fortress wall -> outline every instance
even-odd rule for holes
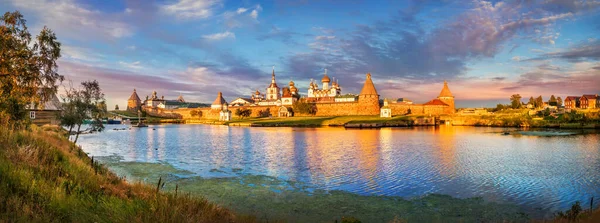
[[[250,117],[259,117],[259,112],[268,109],[270,110],[270,113],[272,117],[278,117],[278,108],[279,110],[280,106],[242,106],[236,107],[238,106],[234,107],[229,107],[229,110],[233,111],[232,112],[232,117],[238,117],[235,115],[235,111],[238,109],[242,109],[242,108],[251,110],[251,114]]]
[[[380,111],[380,108],[378,100],[367,100],[365,103],[365,100],[361,101],[360,100],[357,102],[348,102],[326,103],[317,103],[315,104],[317,112],[315,116],[335,116],[358,115],[379,115]]]
[[[219,119],[220,114],[220,110],[211,109],[210,107],[206,107],[202,108],[188,108],[172,109],[151,108],[147,108],[146,111],[149,115],[154,116],[166,118],[183,119],[195,119],[199,118],[212,119]],[[238,107],[229,107],[229,109],[232,113],[232,116],[235,116],[235,110],[239,108],[243,108],[251,110],[251,114],[250,117],[259,117],[259,112],[264,110],[269,109],[272,116],[277,118],[279,106],[240,106]],[[192,111],[199,111],[203,113],[200,117],[196,116],[192,117],[191,114]]]
[[[414,115],[437,115],[448,114],[449,110],[448,109],[449,106],[437,105],[433,105],[411,104],[400,104],[390,103],[389,106],[390,107],[392,111],[392,115],[404,115],[408,113],[408,112],[410,108],[410,113]]]

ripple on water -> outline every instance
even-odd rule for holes
[[[342,190],[365,195],[380,195],[418,197],[430,193],[448,194],[463,198],[480,196],[487,200],[519,204],[543,215],[558,210],[566,210],[575,201],[587,202],[591,196],[600,197],[600,137],[597,133],[565,136],[561,133],[551,133],[553,137],[538,137],[550,135],[545,132],[522,132],[505,136],[494,132],[498,129],[454,127],[386,129],[378,130],[346,130],[342,128],[303,129],[283,128],[243,128],[197,125],[167,125],[155,126],[156,130],[146,129],[134,129],[126,131],[108,131],[98,134],[82,135],[79,142],[90,155],[119,157],[117,161],[166,162],[183,171],[187,171],[203,177],[235,176],[242,173],[269,176],[301,182],[312,188],[330,190]]]

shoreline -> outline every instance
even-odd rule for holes
[[[414,119],[382,120],[352,120],[345,122],[326,123],[310,121],[317,119],[329,119],[332,117],[305,117],[292,120],[288,118],[269,118],[239,119],[231,121],[222,121],[210,119],[175,119],[163,120],[152,122],[146,122],[146,124],[195,124],[218,125],[222,125],[240,127],[302,127],[310,128],[323,127],[333,127],[356,128],[360,129],[364,128],[368,129],[379,128],[402,128],[415,127],[438,126],[460,126],[483,127],[540,129],[538,128],[549,129],[600,129],[600,123],[589,123],[583,122],[554,124],[548,123],[528,125],[518,124],[491,124],[478,123],[466,124],[462,123],[450,124],[442,124],[436,123],[430,119],[428,123],[416,123]],[[485,120],[492,121],[490,118]]]

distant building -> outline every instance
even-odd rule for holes
[[[598,95],[591,95],[587,94],[585,95],[584,95],[579,99],[580,103],[580,107],[583,109],[593,109],[598,107],[597,105]]]
[[[165,100],[164,101],[164,96],[160,98],[157,97],[157,92],[155,91],[153,91],[151,97],[145,101],[145,106],[149,108],[157,108],[159,104],[163,103]]]
[[[249,98],[241,98],[241,97],[234,100],[230,103],[230,106],[245,106],[254,104],[255,101],[253,99]]]
[[[461,115],[487,115],[489,112],[484,108],[462,108],[464,109],[459,109],[458,114]]]
[[[295,86],[295,84],[292,80],[291,82],[290,80],[289,85],[290,86],[282,88],[282,94],[281,105],[293,105],[300,97],[298,90]]]
[[[389,105],[389,103],[387,99],[384,99],[383,103],[383,107],[381,107],[380,112],[380,117],[389,118],[393,117],[392,116],[392,111]]]
[[[128,111],[135,112],[139,111],[141,109],[142,103],[137,93],[136,94],[136,89],[134,88],[133,92],[129,98],[127,102],[127,106],[126,110]]]
[[[196,103],[188,102],[177,100],[164,100],[156,107],[164,109],[171,109],[169,110],[175,109],[192,108],[196,108],[203,107],[204,105],[200,103]]]
[[[334,98],[334,102],[356,102],[358,99],[358,95],[351,94],[348,94],[344,95],[339,95]]]
[[[413,101],[405,98],[399,98],[393,103],[404,104],[413,104]]]
[[[580,106],[580,97],[576,96],[567,96],[564,101],[564,105],[565,109],[572,109],[579,108]]]
[[[327,71],[325,68],[325,72],[323,78],[321,79],[322,83],[322,89],[319,89],[318,84],[315,82],[311,80],[311,82],[309,85],[307,97],[310,98],[328,98],[326,97],[333,98],[340,95],[341,95],[341,88],[336,80],[332,81],[331,80],[327,75]],[[331,82],[331,87],[330,85]]]
[[[444,81],[444,85],[443,88],[438,97],[438,99],[448,105],[448,108],[445,109],[445,113],[448,114],[453,114],[455,111],[454,97],[450,91],[446,81]]]

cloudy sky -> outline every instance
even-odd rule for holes
[[[189,101],[212,102],[220,90],[228,100],[248,95],[257,89],[263,91],[268,86],[273,65],[280,87],[293,79],[302,92],[306,92],[310,79],[320,79],[325,68],[329,75],[339,80],[343,93],[358,93],[367,72],[371,73],[381,97],[392,98],[405,97],[421,104],[437,96],[446,79],[459,106],[492,106],[499,102],[507,103],[511,94],[518,93],[525,97],[543,95],[545,100],[552,94],[561,96],[600,92],[600,1],[536,0],[506,1],[345,1],[276,0],[272,1],[236,0],[173,0],[159,1],[143,0],[107,1],[54,0],[0,0],[0,10],[7,11],[19,10],[26,18],[31,31],[37,33],[44,25],[54,30],[63,45],[59,72],[75,83],[97,78],[106,94],[111,109],[117,103],[123,108],[134,87],[142,99],[154,90],[168,98],[175,99],[180,93]]]

